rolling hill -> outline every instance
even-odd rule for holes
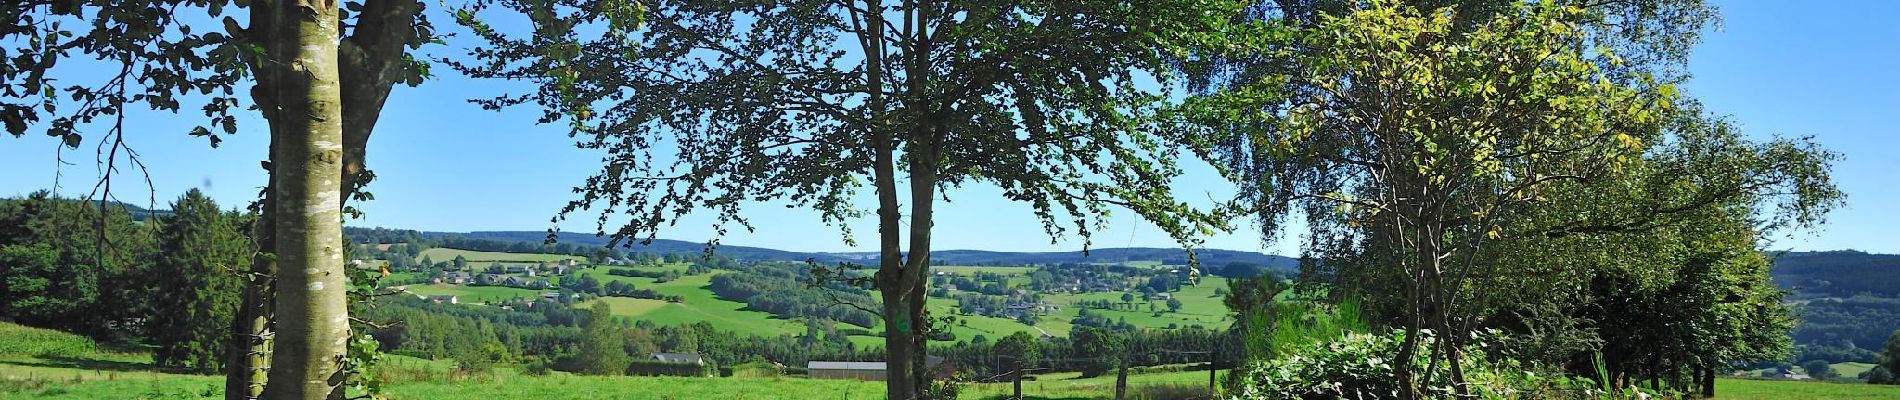
[[[1011,252],[972,250],[943,250],[933,252],[932,259],[946,264],[959,265],[1029,265],[1034,264],[1155,262],[1178,265],[1186,263],[1187,255],[1182,250],[1173,248],[1100,248],[1088,251],[1050,252]],[[845,262],[867,263],[875,260],[877,254],[873,252],[801,252],[758,247],[719,245],[713,249],[715,253],[746,261],[802,261],[809,260],[826,263]],[[1297,258],[1246,251],[1215,249],[1200,249],[1195,252],[1202,265],[1219,266],[1235,263],[1247,263],[1288,271],[1297,268]],[[490,241],[542,243],[548,234],[542,231],[476,231],[472,232],[420,232],[421,236],[427,238],[455,237]],[[707,251],[706,243],[664,239],[655,239],[648,243],[632,242],[627,251],[662,253],[695,253]],[[556,242],[592,246],[605,246],[611,244],[608,237],[582,233],[560,232],[556,234]]]

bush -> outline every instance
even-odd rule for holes
[[[1826,360],[1808,360],[1802,364],[1802,369],[1812,378],[1818,380],[1829,380],[1837,377],[1836,373]]]
[[[1864,373],[1864,379],[1871,384],[1900,384],[1900,381],[1896,381],[1895,376],[1883,366],[1878,366]]]
[[[956,400],[959,396],[961,386],[960,382],[968,380],[968,376],[955,376],[949,379],[932,380],[926,389],[923,398],[931,400]]]
[[[488,373],[492,369],[494,362],[489,356],[478,352],[470,351],[458,352],[453,358],[455,372],[456,371],[464,374],[475,375]]]
[[[544,358],[539,357],[535,357],[523,363],[522,370],[524,374],[532,376],[542,376],[549,375],[553,370],[551,363]]]
[[[1251,364],[1236,371],[1236,385],[1228,395],[1237,399],[1372,398],[1396,398],[1402,389],[1396,373],[1401,361],[1392,359],[1404,338],[1403,331],[1393,331],[1383,335],[1350,333],[1334,342],[1289,349],[1279,357]],[[1585,382],[1566,378],[1547,378],[1539,376],[1517,360],[1506,357],[1490,357],[1483,349],[1490,347],[1490,334],[1481,334],[1468,347],[1462,360],[1471,393],[1479,398],[1541,398],[1557,396],[1559,391],[1575,393],[1590,388]],[[1423,398],[1450,398],[1454,396],[1447,373],[1430,374],[1432,380],[1420,384]],[[1433,338],[1427,330],[1421,340],[1419,354],[1409,362],[1419,367],[1425,366]]]

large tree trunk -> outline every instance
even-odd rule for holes
[[[409,44],[417,39],[414,24],[422,5],[414,0],[367,0],[349,37],[336,43],[334,64],[338,77],[327,81],[330,85],[341,84],[338,101],[327,101],[330,109],[340,108],[342,154],[339,180],[313,176],[306,179],[330,182],[341,191],[335,195],[339,210],[371,178],[365,165],[367,142],[394,84],[401,80],[406,65],[405,52]],[[226,374],[226,400],[255,399],[263,393],[270,362],[277,248],[276,221],[280,202],[273,201],[282,180],[273,167],[263,196],[256,234],[258,248],[232,328],[234,339]],[[283,91],[285,85],[308,84],[275,58],[268,60],[248,60],[258,79],[252,95],[261,113],[270,124],[273,139],[269,158],[283,166],[291,163],[280,151],[281,146],[308,146],[310,142],[286,143],[291,136],[310,137],[288,132],[305,128],[314,114],[291,115],[295,104],[278,104],[301,100],[310,105],[309,97]],[[227,21],[227,34],[281,55],[302,48],[297,28],[290,25],[302,20],[294,14],[301,4],[260,3],[251,13],[251,30],[238,30],[234,21]],[[335,121],[339,118],[324,116],[325,121]],[[345,285],[330,285],[340,291]],[[321,150],[311,154],[329,154]]]
[[[272,155],[273,174],[276,178],[269,197],[276,203],[272,214],[277,265],[274,354],[264,397],[272,399],[311,399],[340,398],[344,375],[340,369],[350,331],[347,310],[347,282],[341,235],[343,136],[337,45],[339,24],[336,3],[318,0],[276,1],[261,4],[251,12],[269,14],[270,24],[251,26],[269,32],[264,42],[267,57],[279,63],[269,75],[271,94],[278,106],[272,112],[273,142],[281,142]]]
[[[876,172],[880,194],[880,217],[881,265],[876,277],[883,305],[886,341],[886,370],[887,398],[892,400],[923,399],[931,378],[926,362],[926,346],[929,328],[925,308],[929,259],[932,208],[936,178],[934,160],[919,154],[907,154],[910,159],[911,191],[910,250],[907,255],[899,250],[898,219],[895,196],[894,165],[879,163]],[[886,149],[880,149],[879,159],[890,157]]]
[[[1708,398],[1713,398],[1716,396],[1715,389],[1715,370],[1712,365],[1700,369],[1699,373],[1700,377],[1700,387],[1703,397]]]

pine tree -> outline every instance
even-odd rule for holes
[[[251,245],[239,226],[241,216],[231,212],[220,211],[216,203],[193,188],[173,204],[174,214],[162,221],[160,251],[149,276],[154,289],[151,298],[153,315],[147,328],[154,348],[154,362],[161,366],[186,368],[202,372],[214,372],[222,368],[231,339],[228,330],[236,311],[243,284],[237,274],[248,266]]]
[[[624,372],[631,360],[624,350],[622,339],[611,320],[612,316],[609,306],[601,301],[589,308],[589,317],[584,326],[584,334],[578,358],[579,372],[584,374],[605,375],[618,375]]]

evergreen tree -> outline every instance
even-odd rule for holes
[[[201,372],[213,372],[222,369],[231,339],[228,330],[236,311],[243,283],[237,275],[248,266],[251,246],[240,225],[237,213],[220,211],[216,203],[193,188],[174,203],[172,216],[162,220],[160,251],[148,276],[154,288],[150,297],[153,313],[147,327],[150,341],[154,346],[154,362],[161,366],[186,368]]]
[[[589,317],[584,326],[584,334],[578,355],[578,372],[585,374],[602,375],[618,375],[623,373],[631,361],[624,349],[623,339],[612,322],[610,307],[604,302],[597,302],[589,310]]]

